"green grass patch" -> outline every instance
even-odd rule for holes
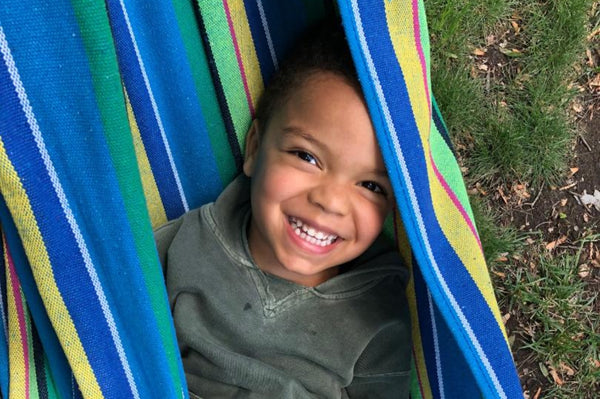
[[[587,288],[587,282],[579,274],[579,253],[553,256],[543,248],[539,248],[540,254],[535,261],[529,260],[528,267],[508,270],[505,278],[501,282],[505,304],[512,315],[518,315],[523,327],[516,332],[524,343],[522,347],[531,351],[535,355],[531,367],[537,367],[552,388],[545,393],[545,397],[558,398],[593,398],[600,390],[600,369],[597,364],[600,360],[600,319],[594,306],[599,292]],[[599,240],[600,236],[595,235],[580,243],[581,249],[588,240]]]
[[[573,135],[569,127],[566,109],[569,101],[575,93],[567,84],[575,78],[574,64],[583,48],[586,31],[586,12],[592,3],[588,0],[521,1],[517,2],[489,0],[485,1],[465,0],[445,1],[433,0],[426,3],[432,40],[432,83],[438,102],[455,141],[468,148],[464,161],[471,172],[471,178],[482,182],[513,181],[555,182],[564,171]],[[482,58],[473,55],[474,49],[488,50]],[[489,69],[487,75],[478,68],[483,65]],[[539,160],[533,165],[531,159]]]

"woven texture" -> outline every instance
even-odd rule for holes
[[[0,211],[2,238],[0,270],[0,393],[7,398],[168,398],[188,396],[151,229],[215,198],[241,167],[244,136],[265,85],[292,42],[309,24],[330,13],[340,13],[398,202],[398,212],[391,230],[413,274],[408,292],[413,324],[413,398],[518,398],[522,396],[464,186],[439,110],[433,99],[429,76],[429,45],[423,2],[415,0],[339,0],[336,5],[324,0],[210,0],[161,2],[110,0],[104,2],[74,1],[6,0],[0,7]]]

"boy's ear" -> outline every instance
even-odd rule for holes
[[[245,154],[243,166],[243,171],[246,176],[251,177],[253,173],[254,169],[255,162],[260,144],[260,135],[258,131],[258,120],[254,119],[250,127],[246,136]]]

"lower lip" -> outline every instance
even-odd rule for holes
[[[339,238],[332,243],[328,245],[324,246],[313,244],[303,239],[295,233],[294,229],[288,220],[286,224],[286,229],[288,234],[294,243],[306,252],[319,255],[326,254],[333,250],[336,247],[340,240]]]

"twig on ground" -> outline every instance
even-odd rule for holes
[[[536,203],[540,197],[544,187],[544,185],[542,185],[536,197],[533,202],[529,203],[525,203],[522,205],[528,205],[533,209]]]
[[[589,152],[592,152],[592,150],[590,146],[585,139],[581,133],[577,135],[579,136],[579,137],[583,143],[587,148]]]

